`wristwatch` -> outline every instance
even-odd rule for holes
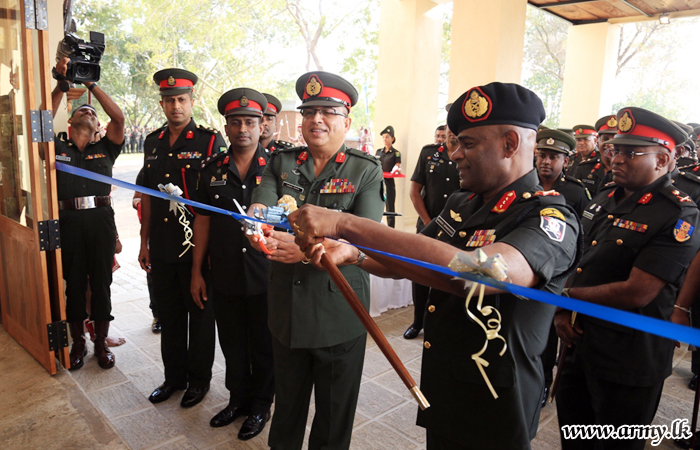
[[[364,260],[366,259],[366,255],[362,250],[358,249],[359,255],[358,253],[358,258],[354,261],[347,264],[350,265],[357,265],[357,266],[361,265]]]
[[[94,82],[89,86],[87,86],[87,88],[90,92],[91,91],[98,85],[96,84],[98,83]]]

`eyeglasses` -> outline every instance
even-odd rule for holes
[[[661,154],[664,152],[634,152],[633,150],[626,148],[615,148],[611,149],[605,149],[605,154],[611,157],[615,157],[621,155],[627,159],[633,160],[635,156],[651,155],[656,154]]]
[[[333,109],[304,108],[299,111],[304,119],[314,118],[318,112],[323,118],[330,118],[335,115],[340,116],[347,118],[347,115]]]

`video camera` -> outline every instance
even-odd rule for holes
[[[66,88],[65,91],[68,90],[67,82],[74,83],[81,83],[86,81],[95,82],[99,81],[100,77],[100,67],[99,63],[103,54],[105,48],[104,37],[103,33],[91,31],[89,43],[82,40],[72,33],[66,33],[63,40],[59,42],[56,55],[57,62],[64,58],[69,58],[66,75],[62,76],[54,70],[53,75],[55,79],[62,81]]]

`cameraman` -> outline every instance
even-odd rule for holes
[[[86,311],[86,293],[89,281],[91,291],[91,318],[95,325],[95,353],[100,367],[108,369],[114,366],[115,360],[106,343],[111,317],[110,287],[112,280],[112,267],[116,243],[116,229],[110,196],[110,185],[62,172],[57,170],[57,185],[63,269],[63,275],[66,282],[66,313],[73,341],[70,353],[70,368],[74,370],[82,367],[87,350],[85,344],[83,324],[88,315]],[[120,153],[124,142],[124,116],[121,110],[107,94],[95,82],[85,81],[84,84],[110,118],[104,137],[100,138],[98,120],[95,108],[89,104],[82,105],[73,112],[68,122],[70,126],[69,134],[60,133],[54,138],[56,159],[64,164],[81,168],[111,177],[113,164]],[[64,94],[57,85],[52,93],[53,111],[54,117]],[[56,64],[56,72],[65,78],[70,58],[63,58]]]

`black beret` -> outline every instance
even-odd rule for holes
[[[156,72],[153,77],[154,82],[159,86],[161,96],[178,95],[183,93],[192,92],[194,85],[198,82],[198,77],[193,73],[183,69],[173,68],[168,68]]]
[[[537,149],[552,150],[561,153],[563,153],[568,156],[572,154],[574,149],[576,146],[576,141],[570,134],[563,131],[546,128],[538,131],[536,138],[537,140]]]
[[[344,106],[349,109],[358,102],[358,92],[352,84],[340,76],[331,73],[320,71],[306,73],[299,78],[296,83],[296,91],[302,102],[298,109],[314,106]]]
[[[454,134],[458,134],[465,129],[482,126],[504,124],[513,125],[534,130],[544,121],[546,114],[541,100],[536,94],[528,89],[516,84],[494,82],[484,86],[473,87],[459,97],[453,104],[448,113],[447,124]]]
[[[617,134],[617,119],[615,115],[608,115],[598,119],[595,124],[595,130],[600,134]]]
[[[380,132],[380,135],[387,134],[389,134],[392,138],[395,137],[395,134],[393,126],[390,125]]]
[[[226,117],[234,115],[255,116],[262,117],[267,107],[267,98],[262,94],[255,90],[248,88],[235,88],[224,93],[218,101],[218,111]]]
[[[626,107],[619,110],[617,114],[617,123],[618,131],[614,138],[607,143],[616,145],[647,146],[660,145],[665,147],[672,152],[675,146],[683,143],[688,137],[685,131],[673,122],[653,112],[637,107]]]
[[[282,111],[282,105],[280,101],[274,96],[270,94],[263,93],[267,100],[267,108],[264,115],[271,115],[275,116]]]

